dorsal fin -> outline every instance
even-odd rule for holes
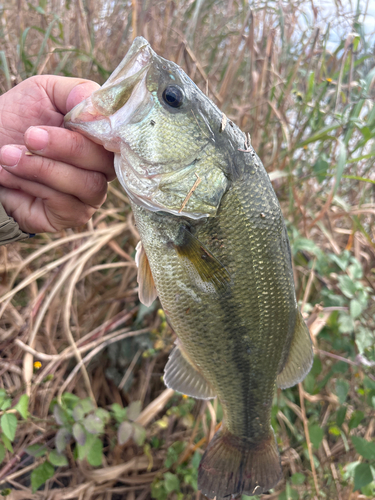
[[[277,377],[277,385],[282,389],[291,387],[303,380],[310,370],[313,362],[313,351],[312,344],[309,332],[300,312],[298,310],[294,332],[288,356],[285,365]]]
[[[136,247],[136,252],[135,261],[138,268],[138,272],[137,279],[139,286],[139,301],[146,305],[148,308],[157,297],[157,292],[147,256],[144,249],[141,241],[140,240]]]

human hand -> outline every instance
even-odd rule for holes
[[[12,216],[23,231],[30,233],[55,232],[65,228],[79,226],[86,223],[106,199],[107,182],[114,179],[113,154],[78,133],[63,128],[64,115],[99,87],[95,82],[81,79],[44,75],[27,79],[0,97],[0,180],[0,201],[8,215]],[[33,152],[28,156],[27,151]]]

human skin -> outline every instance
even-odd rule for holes
[[[107,183],[115,178],[112,153],[80,134],[63,128],[64,115],[98,88],[97,83],[87,80],[49,75],[30,77],[0,97],[0,200],[6,212],[16,220],[22,230],[29,233],[54,232],[67,228],[85,224],[106,199]]]

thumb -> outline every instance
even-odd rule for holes
[[[66,103],[66,111],[68,112],[75,106],[91,95],[92,93],[100,87],[98,84],[92,81],[84,81],[73,88],[70,92],[67,98]]]
[[[59,112],[64,115],[74,106],[86,98],[99,88],[98,84],[92,81],[78,78],[56,76],[54,75],[41,75],[35,78],[34,82],[35,82],[44,89],[50,101]]]

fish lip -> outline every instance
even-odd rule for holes
[[[73,130],[77,130],[95,142],[102,144],[106,141],[101,141],[97,138],[92,136],[92,131],[90,127],[90,123],[108,121],[108,133],[110,134],[112,130],[111,116],[105,116],[100,108],[95,103],[95,98],[102,90],[124,82],[138,72],[142,72],[143,76],[140,81],[135,83],[133,87],[128,102],[132,94],[139,84],[144,84],[148,70],[151,65],[153,57],[156,55],[147,41],[142,37],[137,37],[134,41],[124,59],[106,82],[90,96],[76,106],[65,115],[64,120],[64,127]],[[121,152],[117,149],[109,148],[116,152]]]

